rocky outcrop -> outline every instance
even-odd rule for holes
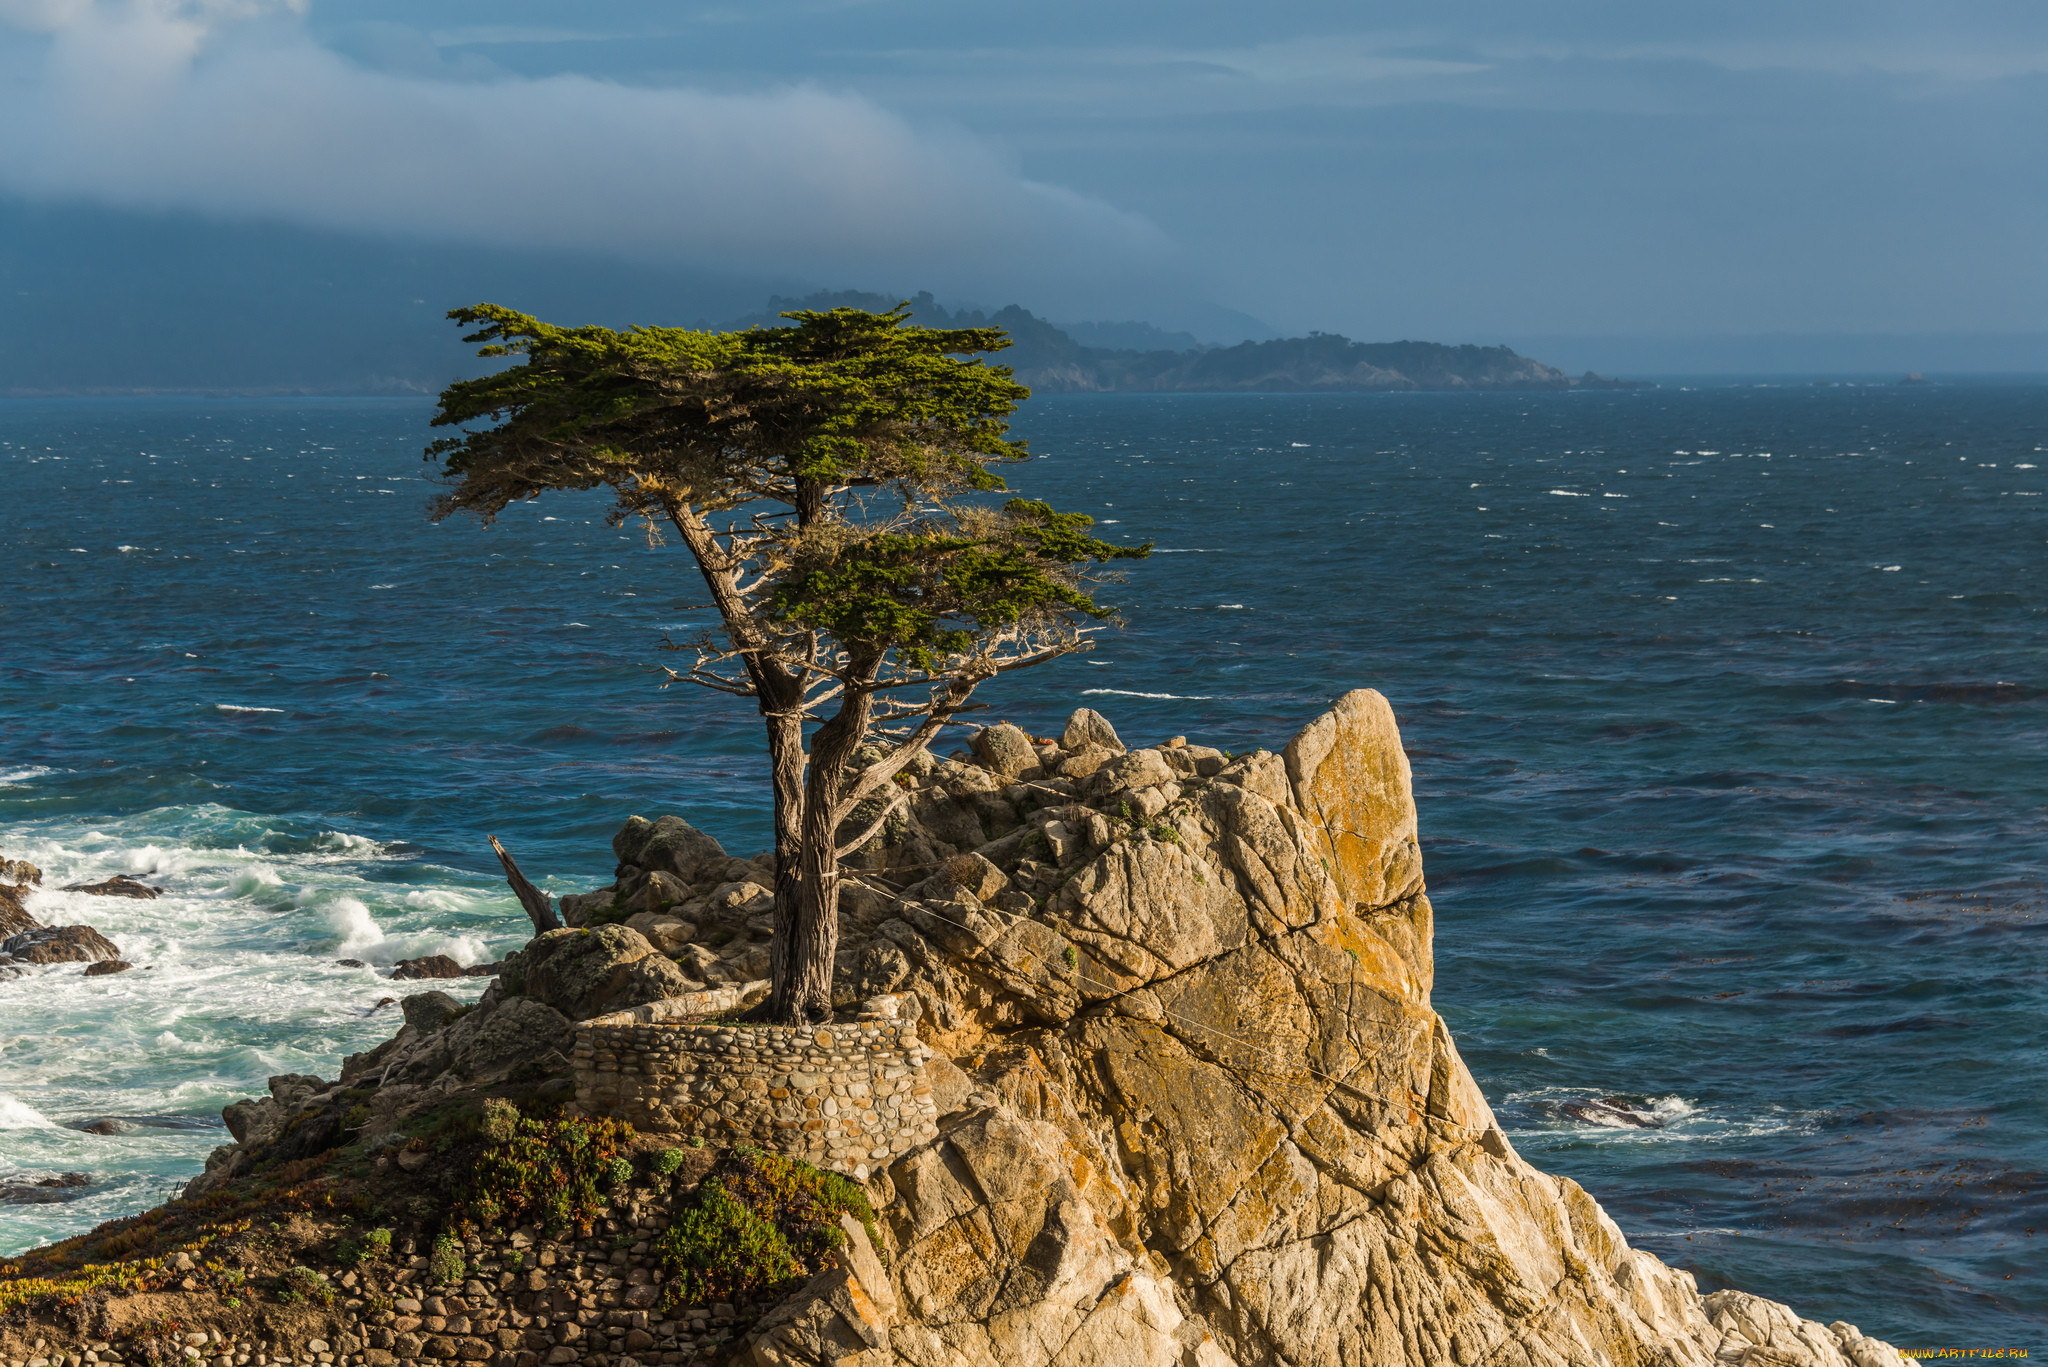
[[[452,979],[466,976],[463,966],[451,957],[444,955],[433,955],[415,959],[401,960],[394,964],[390,975],[394,980],[403,981],[445,979]]]
[[[1739,1291],[1701,1297],[1691,1276],[1633,1248],[1588,1192],[1519,1158],[1431,1005],[1433,927],[1407,764],[1387,701],[1364,690],[1341,698],[1280,751],[1233,755],[1180,740],[1129,750],[1104,718],[1078,712],[1056,740],[994,727],[969,750],[912,764],[879,838],[845,868],[836,1004],[891,994],[919,1039],[872,1073],[934,1108],[906,1145],[888,1147],[865,1176],[881,1247],[854,1221],[829,1268],[758,1318],[723,1316],[749,1336],[726,1342],[715,1305],[655,1318],[650,1254],[677,1209],[660,1193],[622,1185],[604,1229],[558,1239],[537,1267],[464,1292],[473,1305],[531,1315],[514,1340],[404,1338],[423,1306],[380,1321],[363,1353],[590,1364],[697,1359],[772,1367],[1328,1367],[1399,1363],[1441,1367],[1905,1367],[1890,1345]],[[339,1083],[288,1075],[222,1113],[232,1135],[187,1193],[350,1143],[375,1170],[450,1182],[423,1133],[487,1092],[603,1110],[602,1090],[570,1075],[605,1072],[595,1033],[634,1042],[640,1056],[609,1048],[619,1096],[666,1082],[662,1106],[699,1105],[737,1122],[807,1127],[781,1072],[803,1075],[802,1110],[860,1110],[876,1090],[832,1026],[805,1057],[773,1033],[711,1027],[709,1040],[761,1065],[752,1076],[703,1050],[684,1075],[660,1026],[742,1008],[765,988],[758,973],[702,988],[765,954],[766,864],[734,859],[678,817],[622,831],[619,879],[580,905],[586,924],[537,936],[470,1008],[437,991],[407,997],[397,1037],[346,1062]]]
[[[59,927],[44,927],[20,932],[0,942],[0,966],[35,966],[68,963],[90,963],[121,960],[121,953],[117,946],[89,926],[75,925]]]
[[[143,900],[154,900],[165,890],[161,887],[147,885],[126,875],[117,874],[97,883],[80,883],[66,886],[63,890],[91,895],[122,897]]]
[[[505,976],[507,993],[521,995],[550,1006],[570,1020],[581,1020],[620,1011],[695,990],[702,985],[689,979],[675,961],[657,952],[640,932],[623,925],[606,925],[595,928],[566,928],[539,935],[510,962]]]
[[[23,898],[25,889],[0,883],[0,939],[5,939],[29,930],[40,928],[41,923],[26,910]]]
[[[1035,741],[1026,767],[1010,735],[916,771],[908,814],[865,854],[841,968],[855,991],[885,986],[919,999],[930,1044],[942,1134],[872,1179],[884,1217],[888,1287],[874,1287],[843,1267],[820,1278],[755,1332],[755,1364],[1290,1364],[1620,1364],[1903,1367],[1898,1353],[1844,1325],[1823,1327],[1758,1297],[1700,1296],[1691,1277],[1633,1248],[1584,1189],[1525,1164],[1499,1128],[1430,1000],[1432,927],[1407,764],[1387,701],[1364,690],[1344,696],[1278,754],[1229,755],[1179,743],[1116,754],[1094,720],[1079,715],[1057,744]]]

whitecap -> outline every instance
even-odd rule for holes
[[[440,889],[423,889],[408,892],[403,900],[408,907],[439,912],[459,912],[468,910],[472,904],[469,899],[451,891]]]
[[[220,712],[231,715],[270,714],[282,714],[285,709],[277,708],[248,706],[220,703],[212,705]]]
[[[1898,700],[1891,699],[1871,698],[1867,698],[1863,700],[1870,703],[1885,705],[1898,705]]]
[[[1105,695],[1122,696],[1158,700],[1210,700],[1210,695],[1176,695],[1168,693],[1135,691],[1106,688],[1092,688],[1082,690],[1083,695]]]
[[[334,898],[322,908],[327,924],[338,938],[333,950],[343,957],[363,957],[366,952],[386,941],[386,935],[364,903],[352,897],[343,896]]]
[[[1874,565],[1870,568],[1885,572],[1894,572],[1902,570],[1902,566],[1897,565]]]
[[[1552,495],[1558,496],[1579,497],[1586,497],[1590,495],[1573,491],[1558,489],[1553,489],[1546,492]]]
[[[0,784],[19,784],[55,771],[45,766],[28,766],[23,768],[0,771]]]
[[[1219,604],[1215,605],[1217,610],[1244,610],[1246,605],[1240,604]]]
[[[1158,554],[1197,553],[1223,553],[1222,548],[1161,548],[1155,547],[1153,553]]]
[[[61,1128],[33,1108],[5,1093],[0,1093],[0,1129],[54,1129]]]

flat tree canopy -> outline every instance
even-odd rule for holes
[[[1085,647],[1090,626],[1114,615],[1093,597],[1101,564],[1149,553],[1094,538],[1091,518],[1028,499],[997,500],[1006,487],[996,468],[1026,459],[1025,444],[1007,439],[1007,418],[1029,391],[979,357],[1009,345],[1000,329],[929,329],[910,324],[908,308],[787,313],[792,326],[719,333],[663,328],[561,328],[492,304],[453,311],[486,357],[522,357],[519,364],[447,388],[433,424],[464,429],[427,447],[449,485],[433,516],[470,512],[488,522],[509,505],[555,490],[610,488],[613,520],[672,530],[690,552],[719,615],[719,627],[690,642],[696,661],[669,677],[755,700],[765,722],[773,786],[777,864],[772,1014],[787,1021],[829,1017],[840,859],[879,830],[891,807],[860,833],[843,830],[848,816],[964,710],[983,681]]]

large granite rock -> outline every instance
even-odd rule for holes
[[[677,816],[669,815],[650,822],[635,815],[613,840],[613,850],[620,863],[651,871],[658,870],[672,874],[686,884],[695,883],[721,870],[731,860],[716,840]]]
[[[507,966],[507,989],[541,1002],[574,1022],[694,991],[699,985],[686,977],[674,961],[658,953],[643,935],[627,926],[615,924],[586,929],[566,928],[539,935]]]
[[[1346,695],[1278,755],[1134,750],[1102,764],[1040,811],[1016,788],[1012,833],[987,832],[976,868],[920,877],[872,932],[841,951],[848,978],[888,976],[947,1060],[930,1065],[942,1134],[874,1179],[888,1253],[887,1295],[848,1265],[827,1273],[764,1321],[748,1350],[759,1367],[856,1362],[868,1367],[1071,1363],[1347,1367],[1368,1363],[1471,1367],[1905,1367],[1898,1352],[1842,1323],[1826,1328],[1753,1295],[1700,1296],[1691,1276],[1633,1248],[1584,1189],[1525,1164],[1500,1130],[1430,1000],[1432,915],[1423,880],[1409,770],[1386,699],[1364,690]],[[913,795],[913,819],[865,867],[903,871],[942,845],[921,813],[975,789],[939,765]],[[1078,752],[1099,744],[1102,728],[1078,713],[1064,740]]]

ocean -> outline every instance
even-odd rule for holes
[[[1437,931],[1437,1006],[1520,1152],[1591,1190],[1636,1244],[1681,1267],[1911,1347],[2041,1347],[2048,1334],[2048,585],[2048,387],[2037,382],[1682,381],[1601,393],[1049,397],[1028,402],[1016,425],[1038,454],[1010,482],[1158,550],[1110,594],[1125,618],[1093,651],[985,688],[989,712],[1043,734],[1088,704],[1138,744],[1175,734],[1233,749],[1280,745],[1337,693],[1368,685],[1390,697],[1411,753]],[[704,625],[700,586],[677,551],[605,522],[601,497],[567,494],[515,509],[496,526],[431,522],[425,400],[19,399],[0,404],[0,852],[46,870],[41,919],[96,925],[138,969],[87,980],[75,968],[0,984],[0,1179],[84,1170],[93,1184],[66,1204],[0,1206],[0,1254],[19,1250],[163,1200],[225,1139],[217,1110],[282,1071],[326,1074],[396,1028],[378,966],[428,952],[481,962],[518,946],[525,927],[485,841],[495,834],[555,893],[609,881],[609,836],[629,813],[680,812],[744,854],[767,844],[759,723],[739,701],[661,685],[662,642]],[[53,891],[118,871],[165,888],[152,902]]]

